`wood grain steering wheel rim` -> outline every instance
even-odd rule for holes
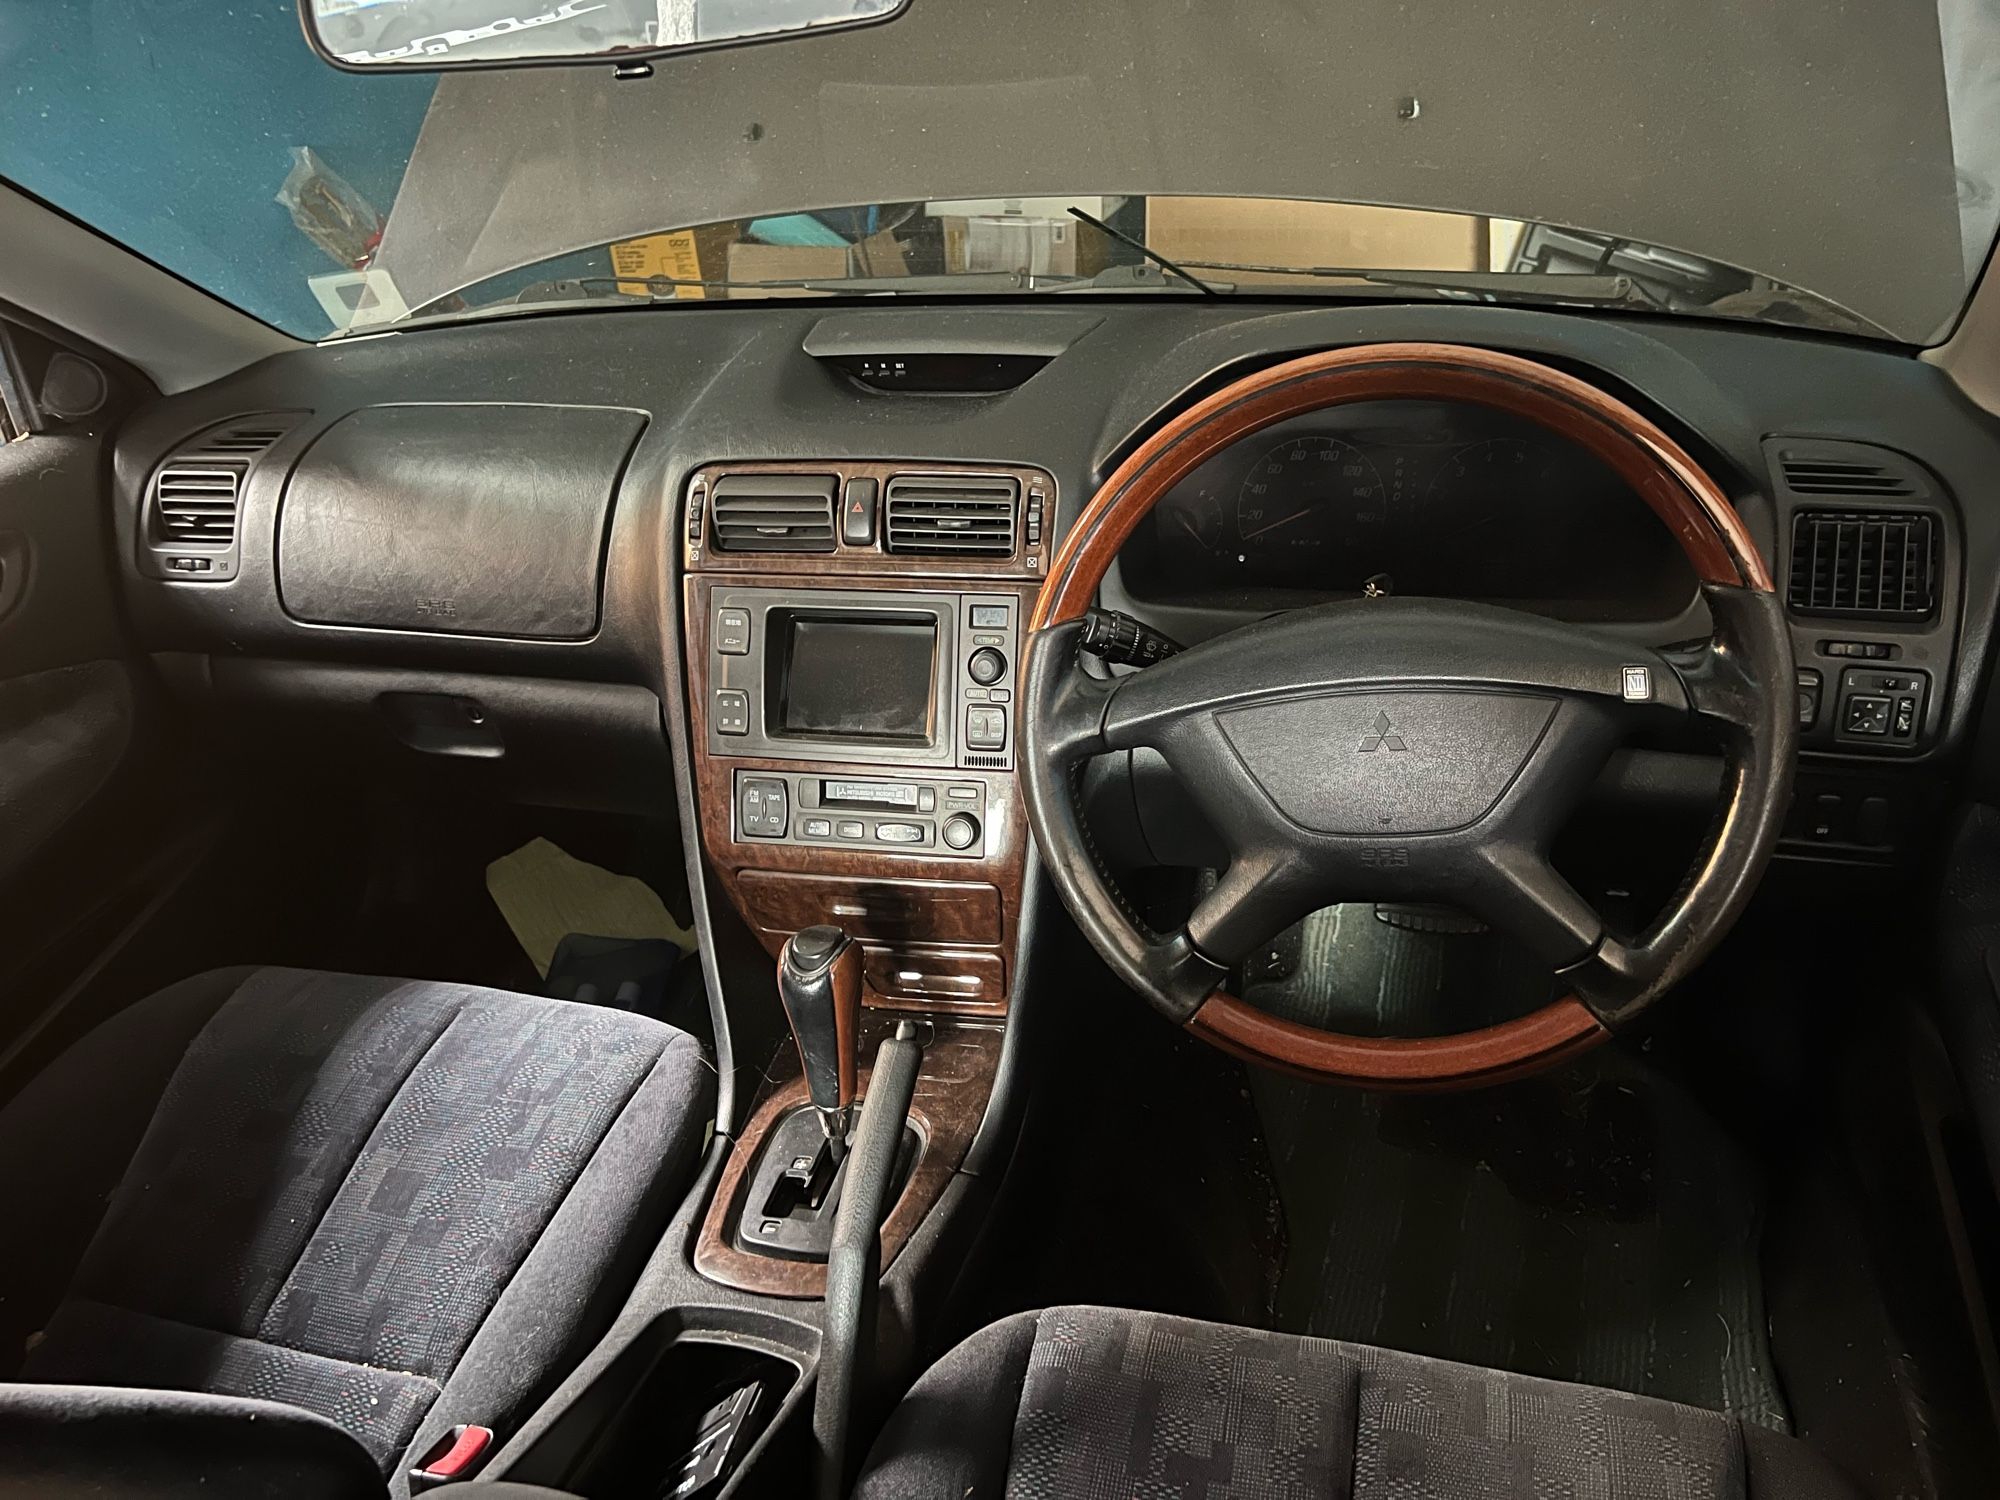
[[[1029,680],[1020,716],[1031,818],[1066,904],[1120,974],[1195,1034],[1232,1054],[1316,1079],[1384,1089],[1449,1089],[1481,1086],[1537,1072],[1597,1045],[1694,966],[1741,911],[1772,849],[1788,795],[1796,729],[1791,717],[1789,642],[1769,570],[1725,493],[1671,437],[1634,409],[1577,378],[1517,356],[1453,345],[1402,343],[1347,348],[1296,359],[1238,380],[1173,419],[1140,445],[1101,487],[1060,544],[1030,622]],[[1053,765],[1074,762],[1078,739],[1041,721],[1078,720],[1074,696],[1074,634],[1119,549],[1163,496],[1205,461],[1260,428],[1332,406],[1383,399],[1430,399],[1472,403],[1516,415],[1579,445],[1624,479],[1669,528],[1697,574],[1718,629],[1707,658],[1693,668],[1673,666],[1687,711],[1712,717],[1728,738],[1725,810],[1676,907],[1635,944],[1612,943],[1590,961],[1591,1003],[1574,992],[1516,1020],[1449,1036],[1409,1038],[1344,1036],[1268,1015],[1206,980],[1219,970],[1214,961],[1161,947],[1176,967],[1196,973],[1184,1003],[1161,999],[1169,971],[1117,962],[1104,938],[1137,923],[1100,870],[1072,857],[1088,841]]]

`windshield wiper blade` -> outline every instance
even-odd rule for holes
[[[1499,271],[1405,271],[1360,267],[1296,266],[1256,263],[1189,261],[1189,265],[1204,270],[1336,280],[1364,285],[1428,290],[1449,296],[1456,294],[1467,300],[1500,300],[1522,296],[1588,303],[1605,303],[1668,310],[1671,305],[1633,277],[1624,273],[1593,274]]]
[[[1108,223],[1072,205],[1067,211],[1073,217],[1095,228],[1107,236],[1135,250],[1145,258],[1192,285],[1207,296],[1216,297],[1221,295],[1217,289],[1193,275],[1178,264],[1137,238],[1113,228]]]

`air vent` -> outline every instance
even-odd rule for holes
[[[1820,496],[1851,496],[1887,499],[1916,497],[1919,492],[1907,472],[1881,464],[1813,458],[1786,453],[1780,456],[1781,470],[1786,485],[1796,494]]]
[[[1019,484],[1005,476],[957,478],[905,476],[890,480],[885,501],[885,541],[890,553],[948,556],[986,555],[1007,557],[1014,552]]]
[[[1924,619],[1936,612],[1939,518],[1931,512],[1918,511],[1805,510],[1793,516],[1788,600],[1794,610],[1821,614],[1882,619]]]
[[[152,512],[156,540],[168,546],[191,544],[224,548],[235,540],[242,473],[238,468],[176,461],[163,467],[155,482]]]
[[[834,510],[837,481],[833,475],[750,474],[725,476],[715,484],[712,503],[712,522],[715,545],[719,551],[748,553],[830,552],[834,550]]]

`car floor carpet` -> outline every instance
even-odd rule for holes
[[[1278,1287],[1279,1328],[1678,1400],[1786,1431],[1789,1417],[1773,1371],[1758,1262],[1763,1189],[1748,1160],[1698,1105],[1640,1057],[1615,1044],[1537,1080],[1456,1095],[1386,1095],[1315,1085],[1252,1068],[1251,1086],[1284,1208],[1290,1247]],[[1464,1029],[1521,1013],[1549,996],[1548,975],[1495,934],[1408,931],[1355,904],[1309,917],[1263,977],[1247,976],[1245,999],[1274,1014],[1347,1032],[1414,1035]]]

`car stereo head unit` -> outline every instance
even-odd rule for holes
[[[707,747],[712,754],[986,769],[1010,769],[1020,602],[1013,594],[941,594],[893,591],[720,588],[710,597]]]

